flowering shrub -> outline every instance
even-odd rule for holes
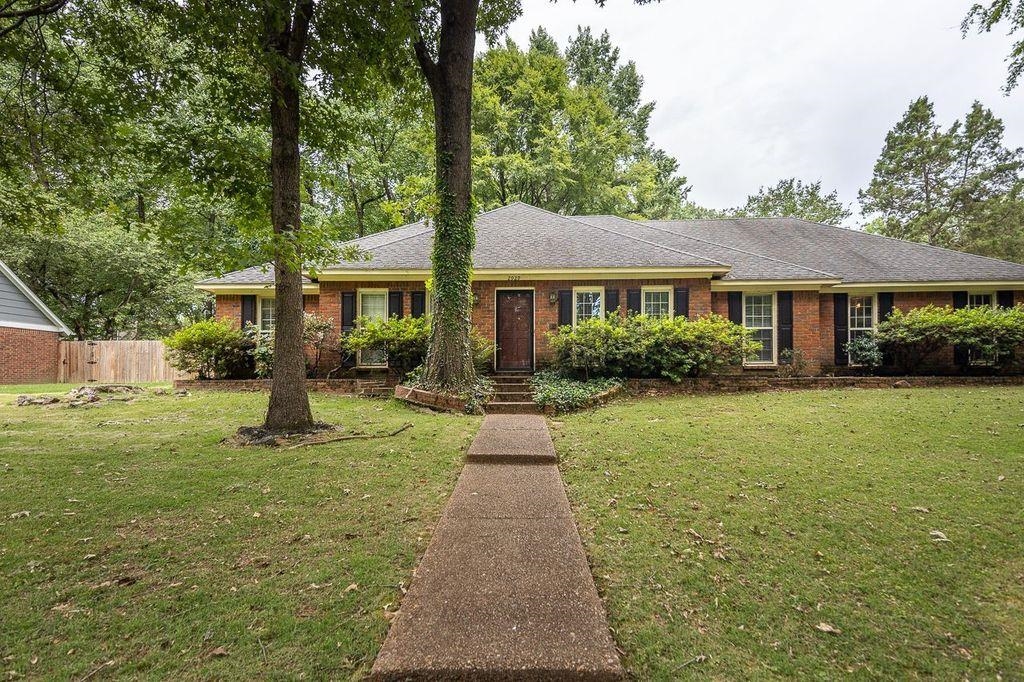
[[[169,363],[177,369],[197,375],[201,379],[226,378],[244,372],[250,344],[243,332],[230,323],[218,320],[202,320],[179,330],[164,339]]]

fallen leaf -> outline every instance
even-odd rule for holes
[[[913,506],[915,507],[911,507],[911,511],[922,513],[930,513],[930,509],[926,507],[920,506]]]
[[[224,646],[218,646],[210,652],[210,655],[216,657],[224,657],[230,655]]]
[[[997,477],[997,481],[1001,482],[1005,480],[1005,475],[1000,475]]]
[[[838,635],[842,633],[842,630],[828,623],[824,622],[820,622],[814,627],[818,630],[825,633]]]
[[[943,532],[937,530],[933,530],[929,532],[934,542],[951,542]]]
[[[29,517],[31,513],[27,511],[21,511],[10,514],[9,518],[14,519],[25,518]]]
[[[346,593],[350,592],[355,591],[359,588],[357,583],[352,583],[345,588],[344,592]]]

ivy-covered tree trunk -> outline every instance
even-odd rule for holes
[[[442,0],[440,4],[440,29],[436,62],[421,40],[415,46],[418,60],[432,93],[436,135],[435,149],[436,163],[435,188],[438,202],[432,254],[433,302],[432,315],[432,334],[423,376],[424,383],[445,392],[458,393],[472,387],[476,380],[470,336],[472,299],[471,285],[472,253],[475,243],[471,197],[471,115],[473,68],[478,0]]]
[[[275,301],[275,336],[271,393],[264,428],[273,431],[299,431],[311,429],[313,422],[306,386],[306,372],[303,343],[302,262],[300,240],[301,221],[299,136],[300,124],[300,75],[307,30],[313,9],[313,0],[302,0],[297,7],[294,20],[286,13],[285,25],[277,27],[271,38],[270,72],[271,98],[270,106],[272,139],[271,148],[272,202],[271,214],[274,233]],[[277,25],[272,14],[267,27]]]

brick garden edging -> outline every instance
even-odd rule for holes
[[[367,396],[391,396],[391,390],[385,381],[370,379],[307,379],[307,390],[340,395]],[[256,379],[234,380],[226,379],[224,380],[174,380],[174,389],[199,390],[215,390],[239,392],[247,392],[270,391],[272,379]]]
[[[393,394],[395,398],[411,404],[438,410],[461,413],[467,413],[468,404],[466,400],[453,396],[436,393],[417,388],[400,385],[395,385]]]
[[[627,390],[634,394],[670,394],[771,391],[776,390],[802,390],[840,388],[907,388],[932,387],[1024,385],[1024,376],[876,376],[790,377],[731,375],[684,379],[680,384],[661,379],[630,379],[626,381]]]

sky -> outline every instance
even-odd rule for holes
[[[1005,123],[1007,146],[1024,146],[1024,85],[1007,97],[1001,90],[1006,74],[1005,58],[1012,43],[1001,28],[991,34],[961,36],[960,24],[973,0],[733,0],[729,1],[671,0],[640,6],[626,0],[608,0],[603,9],[588,0],[571,1],[523,0],[524,14],[510,27],[509,36],[524,45],[532,29],[542,25],[564,46],[579,24],[609,33],[623,60],[634,60],[644,78],[644,100],[657,102],[649,131],[652,142],[677,158],[692,188],[689,198],[701,205],[722,209],[742,205],[748,195],[787,176],[822,182],[825,190],[837,189],[841,200],[857,211],[857,191],[867,185],[886,134],[902,116],[912,100],[924,94],[932,98],[939,123],[944,127],[964,116],[975,99],[992,109]]]

